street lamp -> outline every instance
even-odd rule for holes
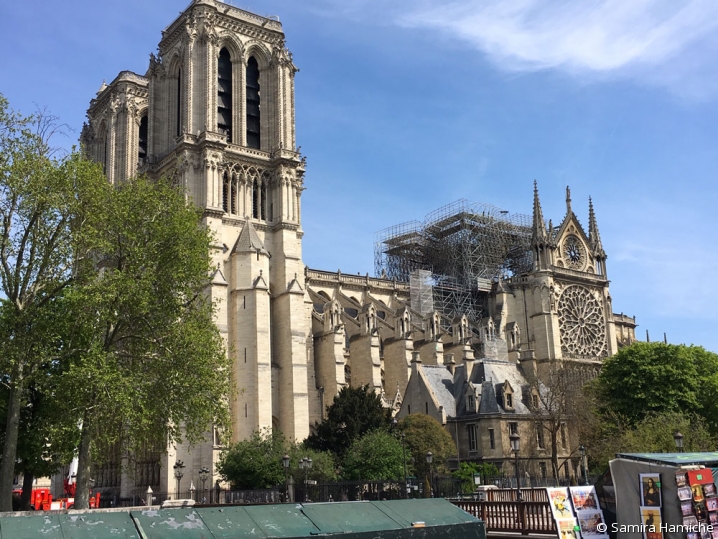
[[[304,496],[304,503],[308,502],[308,473],[311,468],[313,463],[312,459],[308,457],[303,457],[299,462],[300,468],[304,469],[305,473],[305,478],[304,485],[305,483]]]
[[[589,485],[587,473],[588,472],[587,468],[586,455],[586,449],[584,445],[580,445],[578,449],[581,457],[581,466],[583,470],[584,485]]]
[[[522,494],[520,488],[519,479],[519,459],[518,457],[520,449],[520,436],[515,432],[509,435],[510,444],[511,450],[514,454],[515,458],[515,471],[516,481],[517,501],[522,501]]]
[[[289,502],[288,478],[288,474],[290,463],[290,456],[286,453],[282,458],[282,462],[284,470],[285,480],[285,503]]]
[[[433,474],[432,464],[433,460],[433,455],[431,451],[427,451],[426,456],[426,461],[428,465],[429,469],[429,483],[431,491],[431,497],[434,497]]]
[[[206,486],[206,482],[209,476],[210,472],[208,468],[205,466],[200,469],[199,474],[200,480],[202,484],[203,499],[203,503],[206,503],[206,493],[207,489]]]
[[[179,498],[180,492],[180,486],[181,480],[184,474],[183,470],[184,470],[185,466],[181,460],[177,460],[173,467],[174,469],[174,476],[177,481],[177,498]]]
[[[391,425],[392,430],[397,437],[401,440],[403,457],[403,467],[404,489],[404,498],[408,499],[407,471],[406,461],[405,442],[405,434],[398,432],[397,428],[398,424],[397,419],[393,418]]]
[[[678,451],[679,452],[683,452],[684,442],[684,436],[678,431],[676,431],[673,436],[674,438],[675,445]]]

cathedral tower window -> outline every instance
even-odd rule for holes
[[[226,48],[222,48],[219,54],[218,65],[218,71],[217,128],[219,132],[226,135],[228,142],[232,142],[232,64],[229,52]]]
[[[256,59],[252,56],[248,61],[246,71],[246,125],[247,147],[260,149],[260,95],[259,72],[259,67]]]
[[[259,216],[259,209],[260,201],[259,199],[260,195],[259,190],[259,186],[257,180],[254,180],[252,186],[252,217],[258,220]]]
[[[261,196],[260,205],[261,219],[266,221],[266,211],[267,189],[266,182],[262,180],[261,185],[261,190],[260,192]]]
[[[223,210],[226,214],[230,211],[229,206],[230,195],[229,191],[230,191],[229,179],[226,172],[223,177],[223,185],[222,198]]]
[[[178,72],[177,76],[175,97],[176,101],[175,105],[175,124],[176,122],[175,136],[179,136],[181,133],[181,97],[182,75],[182,69],[178,67]]]
[[[98,148],[98,160],[102,165],[103,169],[103,173],[107,173],[108,140],[106,124],[103,122],[100,127],[99,132],[97,150]]]
[[[145,113],[141,118],[139,127],[138,146],[138,160],[140,164],[144,164],[144,162],[147,156],[148,140],[148,117]]]
[[[232,214],[237,214],[238,212],[237,200],[238,188],[238,182],[235,176],[228,181],[230,189],[230,194],[229,201],[230,205],[229,212]]]

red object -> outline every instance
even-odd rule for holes
[[[34,510],[40,510],[47,511],[52,509],[52,505],[53,499],[49,488],[32,489],[30,504]],[[55,502],[60,504],[60,509],[72,509],[74,506],[74,496],[75,488],[73,483],[72,495],[65,498],[56,499]],[[94,509],[99,508],[101,493],[97,493],[89,496],[89,508]],[[22,489],[15,489],[12,494],[21,495]],[[69,495],[69,490],[66,483],[65,490]]]
[[[706,468],[702,469],[696,470],[691,470],[687,472],[688,478],[688,483],[692,486],[700,484],[709,484],[714,482],[712,472],[710,468]]]

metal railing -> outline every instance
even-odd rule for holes
[[[470,514],[484,521],[487,532],[519,532],[523,535],[532,534],[557,534],[557,528],[548,501],[487,501],[451,500],[454,504]]]

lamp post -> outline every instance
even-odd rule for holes
[[[509,435],[511,451],[514,453],[515,461],[516,490],[517,492],[517,501],[522,502],[522,496],[519,481],[519,459],[518,457],[520,449],[520,436],[515,432]]]
[[[289,502],[288,475],[289,468],[290,464],[290,456],[286,453],[282,458],[282,462],[284,471],[285,479],[285,503],[289,503]]]
[[[176,495],[179,499],[180,492],[180,488],[181,480],[184,474],[183,470],[184,470],[185,466],[181,460],[177,460],[173,467],[174,471],[174,476],[177,481],[177,491]]]
[[[678,452],[683,452],[684,442],[684,436],[678,431],[676,431],[673,436],[674,438],[675,445],[677,449]]]
[[[206,482],[210,473],[209,469],[205,466],[200,469],[199,474],[200,480],[202,484],[203,499],[203,503],[206,503],[206,491],[207,493]]]
[[[398,424],[397,419],[393,417],[392,424],[392,430],[396,436],[400,439],[402,445],[403,463],[403,476],[404,482],[403,486],[404,494],[404,498],[408,499],[407,471],[406,461],[405,442],[405,434],[398,432],[397,428]]]
[[[304,496],[304,503],[308,502],[308,473],[311,468],[313,463],[311,458],[307,457],[302,458],[299,463],[300,468],[304,469],[305,473],[305,478],[304,485],[305,483]]]
[[[431,451],[427,451],[426,456],[426,461],[428,465],[429,471],[429,483],[431,491],[431,497],[434,497],[433,474],[432,464],[433,462],[433,455]]]
[[[587,473],[588,472],[587,468],[586,455],[586,449],[584,445],[580,445],[578,449],[581,457],[581,465],[583,472],[584,485],[589,485]]]

